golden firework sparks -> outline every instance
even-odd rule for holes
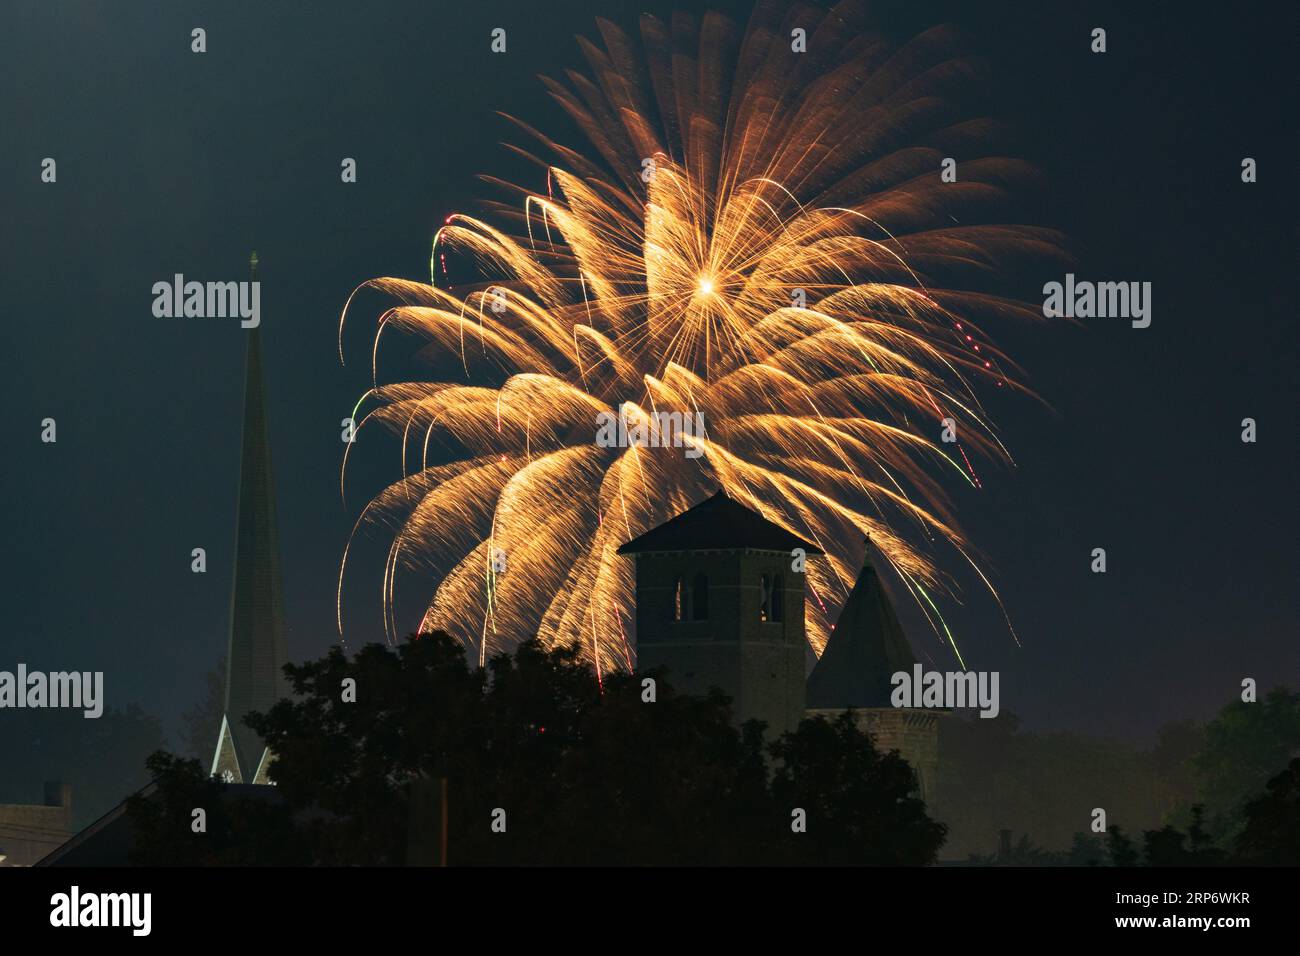
[[[356,529],[375,524],[392,534],[382,581],[386,629],[396,635],[394,599],[400,571],[429,589],[420,629],[444,629],[484,658],[536,633],[546,644],[575,644],[602,670],[633,665],[632,568],[615,549],[719,488],[828,553],[809,567],[808,640],[819,654],[856,573],[864,533],[897,573],[941,637],[958,652],[936,602],[953,584],[932,553],[945,542],[980,572],[945,496],[944,477],[979,483],[973,461],[1010,458],[981,413],[979,389],[1014,388],[1017,371],[976,324],[988,315],[1043,317],[1027,306],[945,284],[947,275],[982,280],[1010,257],[1059,253],[1059,235],[1041,228],[986,223],[1009,186],[1032,173],[1022,162],[985,154],[988,123],[964,118],[945,95],[976,78],[952,32],[938,27],[897,48],[866,29],[856,3],[826,11],[761,4],[744,33],[721,15],[642,20],[640,45],[611,23],[598,21],[604,47],[580,40],[592,72],[546,86],[590,140],[595,156],[564,147],[514,120],[543,146],[546,183],[544,195],[513,186],[518,202],[493,204],[490,218],[452,215],[434,239],[431,284],[386,277],[362,285],[396,297],[375,330],[372,369],[384,330],[399,329],[427,340],[429,354],[457,356],[457,375],[439,380],[376,384],[360,401],[358,437],[369,425],[386,426],[402,438],[402,475],[363,509]],[[448,254],[470,260],[480,281],[453,291],[437,284]],[[595,441],[599,417],[615,413],[642,439],[623,446]],[[963,157],[956,182],[941,181],[941,161],[956,151]],[[806,30],[808,54],[790,50],[795,28]],[[675,421],[702,422],[704,428],[660,434]],[[944,420],[952,419],[959,442],[940,441]]]

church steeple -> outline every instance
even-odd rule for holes
[[[242,721],[250,711],[264,712],[289,692],[282,670],[287,658],[284,628],[277,525],[259,325],[248,331],[240,481],[237,515],[234,572],[223,718],[211,773],[229,782],[270,783],[267,773],[270,755],[263,740]],[[250,258],[252,281],[257,281],[257,255]]]
[[[891,675],[900,671],[911,672],[916,660],[877,572],[870,562],[870,540],[865,545],[863,567],[825,648],[807,682],[808,707],[819,709],[874,708],[890,706]]]

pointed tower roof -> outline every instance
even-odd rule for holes
[[[809,555],[821,555],[822,551],[729,497],[720,489],[716,494],[619,548],[617,554],[709,550],[765,550],[789,552],[799,547]]]
[[[282,670],[287,658],[283,618],[278,536],[260,334],[260,326],[250,329],[247,347],[240,485],[238,502],[234,570],[223,721],[211,772],[221,777],[229,770],[231,782],[263,782],[267,755],[265,742],[242,720],[251,711],[264,712],[289,692]],[[255,252],[251,262],[255,282],[257,262]]]
[[[881,579],[869,561],[869,542],[863,567],[823,652],[807,681],[807,706],[811,709],[890,707],[891,675],[900,671],[910,672],[916,661]]]

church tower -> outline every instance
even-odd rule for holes
[[[270,753],[263,740],[242,720],[251,711],[265,712],[290,692],[282,671],[287,658],[284,629],[278,539],[259,325],[248,331],[240,483],[237,512],[234,579],[232,597],[224,710],[211,773],[226,782],[268,784]],[[257,281],[257,253],[250,260],[253,281]]]
[[[807,681],[808,716],[823,716],[832,719],[852,707],[859,726],[872,737],[877,749],[886,752],[897,749],[917,773],[923,800],[929,795],[935,783],[938,764],[938,719],[945,711],[930,709],[896,708],[891,705],[892,675],[901,671],[911,673],[916,660],[880,578],[870,561],[867,541],[863,567],[822,654]]]
[[[720,492],[658,527],[623,545],[618,554],[635,556],[637,665],[640,672],[666,667],[668,682],[680,692],[701,695],[716,686],[732,698],[736,724],[755,718],[766,722],[769,736],[795,729],[805,713],[805,675],[804,574],[792,570],[793,552],[799,548],[809,557],[823,552]]]

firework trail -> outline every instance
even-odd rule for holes
[[[363,509],[354,532],[377,526],[390,545],[382,579],[385,624],[391,638],[398,630],[394,601],[398,576],[424,587],[422,629],[445,629],[483,659],[535,633],[547,644],[577,644],[600,670],[633,664],[632,566],[615,548],[723,487],[734,498],[827,551],[809,567],[808,640],[819,654],[859,566],[864,533],[902,580],[943,642],[962,660],[938,608],[954,584],[935,554],[940,547],[977,567],[945,494],[945,481],[980,482],[974,462],[1010,459],[983,415],[977,392],[1017,389],[1018,371],[981,330],[981,321],[1018,315],[1042,321],[1042,311],[979,292],[1012,261],[1061,255],[1060,236],[1042,228],[987,223],[1013,187],[1033,177],[1028,166],[985,150],[992,123],[967,118],[951,101],[981,77],[950,29],[935,28],[898,47],[870,31],[856,3],[825,10],[761,3],[745,31],[720,15],[641,20],[639,43],[609,22],[597,21],[603,46],[579,39],[591,72],[543,83],[589,139],[590,153],[566,148],[514,119],[535,143],[540,193],[489,180],[512,191],[482,219],[452,215],[434,239],[431,285],[387,277],[363,284],[394,297],[375,329],[372,369],[385,331],[397,329],[426,341],[425,355],[454,356],[454,372],[437,380],[375,384],[357,406],[358,436],[381,426],[401,437],[401,475]],[[619,410],[653,439],[667,412],[702,416],[705,434],[683,436],[686,447],[602,447],[595,441],[597,416]],[[477,282],[446,288],[446,257],[472,264]],[[940,181],[945,156],[962,156],[958,182]],[[793,29],[806,29],[807,53],[791,52]],[[941,442],[942,421],[951,418],[960,441]]]

